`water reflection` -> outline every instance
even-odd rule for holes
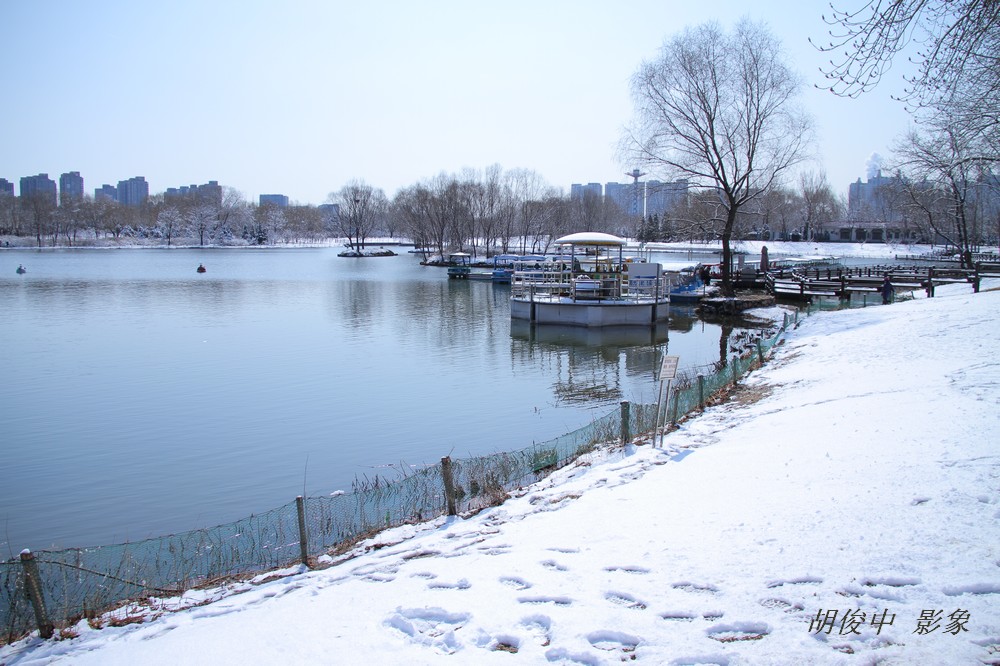
[[[699,321],[691,309],[674,308],[665,326],[623,329],[537,328],[509,318],[509,286],[447,279],[443,271],[422,267],[411,256],[353,261],[338,258],[334,251],[173,251],[9,254],[9,260],[31,266],[27,276],[0,275],[0,298],[5,306],[0,335],[5,344],[5,381],[0,387],[0,434],[15,443],[0,466],[0,545],[13,548],[82,545],[174,532],[232,520],[284,504],[297,494],[323,494],[350,487],[352,479],[391,464],[432,462],[444,455],[478,455],[521,448],[580,427],[622,400],[653,402],[656,398],[655,370],[665,352],[682,356],[682,367],[710,365],[720,357],[720,339],[739,335],[739,325]],[[200,261],[210,269],[205,276],[193,271]]]

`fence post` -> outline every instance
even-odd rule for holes
[[[699,398],[699,408],[703,408],[705,403],[705,378],[704,374],[698,374]]]
[[[441,460],[443,481],[444,483],[447,508],[447,515],[452,516],[457,515],[452,466],[452,462],[449,456],[445,456]]]
[[[301,561],[303,565],[309,566],[309,555],[308,541],[305,518],[305,501],[302,495],[296,497],[296,503],[298,522],[300,550]]]
[[[40,577],[36,561],[30,550],[26,549],[20,553],[20,558],[24,572],[26,589],[34,610],[35,618],[40,637],[44,639],[51,638],[54,632],[54,626],[48,617],[44,602]]]
[[[621,409],[621,437],[623,445],[627,445],[631,440],[630,425],[630,403],[627,401],[622,401],[620,405]]]
[[[756,348],[759,362],[762,366],[764,362],[764,355],[762,345],[762,341],[759,337],[756,342]]]
[[[679,401],[679,396],[681,391],[680,387],[674,390],[674,399],[672,417],[671,422],[672,426],[676,426],[678,417]]]

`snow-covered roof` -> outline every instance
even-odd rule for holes
[[[565,236],[556,240],[555,244],[577,244],[598,245],[623,246],[627,243],[625,239],[607,233],[593,232],[580,232]]]

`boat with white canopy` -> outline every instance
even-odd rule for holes
[[[667,320],[669,315],[669,283],[661,265],[624,256],[625,239],[607,233],[583,232],[568,235],[556,240],[559,256],[516,267],[512,279],[511,317],[533,323],[571,325],[591,327],[633,325],[652,325]]]

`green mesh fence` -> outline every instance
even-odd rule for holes
[[[80,619],[94,617],[129,600],[178,595],[194,587],[214,585],[225,579],[263,572],[301,562],[303,547],[296,501],[270,511],[224,525],[131,543],[33,553],[49,621],[57,628],[70,626]],[[363,483],[352,492],[303,499],[301,516],[309,559],[343,548],[387,528],[427,520],[447,513],[443,467],[439,462],[390,482],[379,478]],[[510,491],[533,482],[599,446],[619,441],[622,432],[620,408],[568,434],[518,450],[450,461],[456,510],[465,514],[501,503]],[[651,436],[658,425],[670,424],[699,408],[712,395],[743,377],[779,340],[786,327],[797,321],[797,313],[769,336],[760,336],[750,350],[726,359],[726,363],[690,370],[675,379],[672,392],[659,404],[629,404],[628,431],[632,438]],[[26,592],[24,567],[19,559],[0,562],[0,643],[10,642],[36,629],[34,610]]]

